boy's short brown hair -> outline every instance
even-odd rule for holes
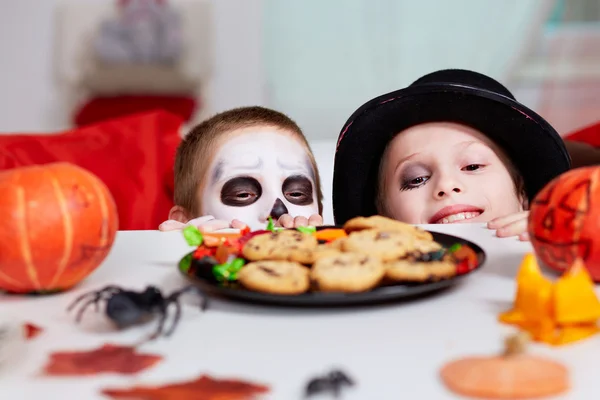
[[[322,192],[319,172],[311,149],[299,126],[290,118],[281,112],[258,106],[231,109],[217,114],[195,126],[184,138],[177,149],[174,167],[174,200],[175,204],[182,207],[195,218],[200,211],[202,204],[198,204],[197,193],[199,187],[213,157],[214,149],[222,135],[239,129],[262,125],[274,127],[291,132],[302,141],[306,148],[310,162],[314,170],[319,214],[322,214]]]

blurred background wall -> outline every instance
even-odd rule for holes
[[[361,0],[209,0],[212,4],[212,51],[202,57],[211,58],[213,65],[207,108],[210,113],[241,105],[262,104],[282,110],[297,120],[312,140],[333,140],[352,111],[373,96],[405,86],[427,72],[446,67],[470,68],[489,74],[505,83],[521,101],[542,114],[562,133],[596,121],[600,106],[600,2],[595,0]],[[64,100],[54,61],[57,51],[56,11],[61,0],[3,0],[0,4],[0,132],[50,132],[72,126],[72,110]],[[79,3],[108,2],[112,0],[78,0]]]

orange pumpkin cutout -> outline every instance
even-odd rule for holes
[[[555,319],[558,324],[595,324],[600,318],[600,301],[596,295],[592,281],[581,260],[577,259],[573,265],[554,285],[553,308]]]
[[[600,332],[598,324],[600,317],[600,301],[596,295],[593,283],[582,261],[578,259],[568,271],[554,283],[542,276],[536,259],[533,254],[527,254],[524,258],[517,276],[517,292],[514,305],[511,310],[501,313],[498,318],[500,322],[516,326],[529,333],[534,340],[553,345],[564,345],[587,338]]]
[[[557,177],[546,185],[533,200],[531,205],[528,223],[528,230],[531,241],[537,255],[550,268],[562,272],[569,268],[577,258],[581,258],[588,269],[592,278],[596,282],[600,282],[600,238],[596,235],[600,230],[600,166],[573,169]]]
[[[531,355],[525,353],[525,346],[528,339],[527,335],[521,333],[506,339],[505,350],[503,354],[485,356],[473,356],[451,361],[442,367],[440,374],[442,381],[451,391],[460,395],[473,398],[494,399],[522,399],[539,398],[558,395],[567,392],[570,387],[570,380],[567,368],[560,363],[544,358]]]
[[[118,226],[118,217],[115,203],[106,185],[96,176],[84,169],[70,163],[53,163],[49,164],[29,166],[0,172],[0,290],[15,293],[39,293],[59,291],[69,289],[86,277],[105,259],[113,244]]]
[[[550,300],[552,296],[552,282],[542,275],[534,256],[531,254],[527,254],[524,259],[521,267],[517,276],[517,291],[514,309],[504,314],[500,317],[514,321],[527,321],[532,324],[537,323],[543,323],[551,318]]]

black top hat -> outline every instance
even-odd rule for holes
[[[490,77],[472,71],[449,69],[431,73],[422,77],[406,88],[376,97],[363,105],[347,120],[338,138],[334,164],[333,191],[333,211],[336,224],[342,224],[355,216],[368,216],[377,214],[375,203],[379,165],[386,146],[396,134],[414,125],[429,122],[456,122],[469,126],[482,132],[504,150],[523,178],[526,192],[530,200],[553,178],[570,169],[571,160],[562,139],[550,124],[537,114],[517,101],[505,87]]]

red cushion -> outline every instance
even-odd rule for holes
[[[157,229],[158,225],[167,218],[169,210],[173,205],[173,168],[176,149],[181,140],[179,130],[183,120],[175,115],[159,111],[110,120],[83,128],[52,134],[37,134],[33,135],[21,134],[0,135],[0,170],[35,164],[42,164],[59,161],[71,162],[88,170],[96,175],[107,185],[115,200],[119,214],[119,230],[134,230]]]
[[[125,96],[103,97],[93,98],[82,105],[76,113],[74,117],[74,124],[80,127],[103,121],[108,119],[120,117],[136,113],[163,110],[177,115],[185,121],[189,121],[197,107],[197,100],[191,97],[171,96],[155,96],[151,95],[143,96],[135,96],[123,95]]]
[[[565,136],[564,139],[572,141],[581,142],[589,144],[595,147],[600,147],[600,122],[596,123],[588,126],[578,130]]]

